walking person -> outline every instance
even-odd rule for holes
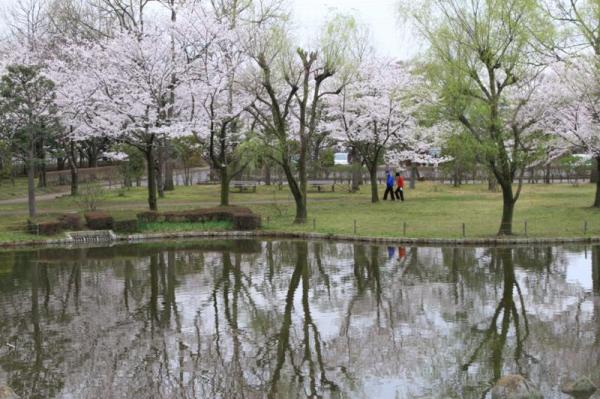
[[[388,193],[390,194],[392,202],[394,199],[395,201],[395,195],[393,191],[394,181],[394,179],[392,175],[388,170],[386,173],[386,191],[385,189],[383,200],[387,200]]]
[[[403,189],[404,187],[404,179],[402,175],[398,172],[396,174],[396,185],[397,187],[395,193],[397,199],[401,199],[401,201],[404,201]]]

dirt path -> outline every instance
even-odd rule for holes
[[[220,205],[218,201],[208,201],[178,202],[174,201],[163,205],[163,211],[167,206],[188,207],[212,207]],[[113,206],[107,208],[107,210],[113,209],[124,210],[138,209],[139,211],[146,209],[145,204],[137,203],[133,203],[129,204],[113,204]],[[264,205],[273,204],[274,200],[254,200],[252,201],[237,201],[231,204],[234,205],[243,206],[250,205]],[[25,209],[21,210],[0,211],[0,216],[25,215],[29,212]],[[313,198],[310,202],[329,202],[340,201],[337,198]],[[44,209],[41,203],[37,210],[40,213],[56,212],[56,209]],[[282,199],[275,202],[278,204],[293,204],[295,200],[286,199]],[[65,194],[63,193],[56,193],[55,197],[51,197],[55,194],[48,194],[46,200],[51,200]],[[3,204],[11,204],[26,203],[27,199],[22,202],[0,202],[0,206]],[[41,196],[37,198],[41,201],[41,198],[46,196]],[[159,210],[161,209],[160,202],[159,203]]]
[[[59,192],[39,195],[36,195],[36,201],[45,201],[52,200],[65,195],[67,195],[70,193],[68,191]],[[19,197],[15,198],[0,200],[0,206],[4,205],[25,204],[29,201],[27,197]]]

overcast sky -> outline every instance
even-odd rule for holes
[[[409,58],[415,55],[418,50],[417,41],[410,33],[410,29],[398,18],[398,0],[288,0],[292,8],[294,24],[301,38],[309,38],[314,37],[326,20],[337,13],[352,14],[362,23],[368,26],[371,33],[374,47],[382,55],[403,59]],[[4,9],[17,0],[0,0],[0,9]],[[0,32],[4,31],[5,27],[0,25]],[[0,24],[4,23],[0,19]]]
[[[368,26],[372,36],[373,43],[378,52],[384,55],[404,59],[414,56],[419,49],[416,38],[410,34],[410,29],[398,17],[398,0],[292,0],[293,16],[301,35],[314,35],[329,17],[338,13],[348,13],[356,17],[359,21]]]

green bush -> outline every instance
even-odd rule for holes
[[[167,223],[197,223],[220,222],[230,222],[235,229],[244,230],[249,230],[258,229],[261,225],[261,220],[260,216],[253,213],[249,208],[232,206],[228,207],[222,207],[198,209],[174,212],[169,212],[161,214],[157,212],[144,212],[137,215],[138,219],[141,224],[153,224],[163,221]]]
[[[139,227],[138,220],[136,219],[125,219],[123,220],[115,220],[114,223],[114,228],[115,232],[122,233],[134,233],[139,231]]]
[[[137,214],[137,218],[140,223],[150,223],[159,222],[163,220],[164,220],[164,218],[159,212],[155,211],[146,211]]]

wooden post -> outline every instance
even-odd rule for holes
[[[527,236],[528,234],[528,225],[527,221],[524,221],[524,235]]]
[[[354,232],[355,236],[357,232],[357,223],[355,219],[354,221]]]
[[[584,223],[584,235],[588,234],[587,233],[588,227],[588,223],[586,220]]]
[[[465,223],[462,223],[462,234],[463,238],[466,237],[466,228]]]

